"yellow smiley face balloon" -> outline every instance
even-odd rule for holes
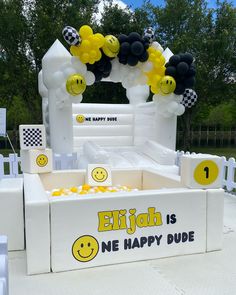
[[[102,167],[97,167],[93,169],[91,173],[91,175],[94,181],[95,180],[97,182],[104,182],[108,177],[108,172]]]
[[[107,35],[106,37],[105,35],[105,42],[103,46],[102,45],[102,49],[105,55],[107,55],[109,57],[116,57],[118,55],[120,47],[120,44],[118,40],[115,36],[111,35]]]
[[[92,236],[88,235],[84,235],[84,236],[79,237],[74,243],[72,247],[72,253],[75,259],[81,262],[88,262],[95,258],[99,250],[99,245],[97,240]]]
[[[82,75],[78,74],[74,74],[70,76],[69,77],[66,82],[66,89],[69,94],[73,96],[75,96],[81,94],[85,91],[86,87],[86,83],[85,79]]]
[[[173,92],[174,92],[174,91],[176,87],[176,82],[174,78],[173,77],[166,75],[168,76],[164,76],[160,81],[160,94],[165,95],[167,95]]]

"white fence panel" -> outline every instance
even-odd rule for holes
[[[5,178],[13,178],[18,177],[19,173],[18,166],[19,168],[20,158],[17,154],[9,154],[9,156],[8,157],[4,157],[4,156],[0,154],[0,179]],[[7,170],[7,165],[9,165],[9,172],[5,171]]]

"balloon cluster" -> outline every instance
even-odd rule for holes
[[[178,95],[183,94],[186,88],[191,88],[194,86],[195,80],[195,76],[196,72],[195,67],[193,64],[193,56],[189,53],[183,53],[185,54],[180,54],[174,55],[170,58],[168,63],[165,65],[166,67],[165,75],[167,75],[171,76],[175,79],[176,83],[176,87],[174,93]]]
[[[196,99],[193,93],[187,93],[187,88],[192,88],[194,84],[196,71],[193,62],[193,56],[189,53],[173,55],[169,49],[164,50],[158,42],[153,41],[155,32],[151,27],[146,28],[142,37],[139,33],[133,32],[128,35],[122,34],[117,38],[112,35],[108,35],[104,36],[99,33],[94,33],[91,27],[87,25],[83,25],[78,32],[73,27],[67,26],[64,28],[62,33],[65,40],[70,46],[70,52],[74,56],[69,66],[61,69],[61,71],[55,73],[54,78],[55,85],[59,87],[59,82],[64,82],[57,94],[62,98],[61,92],[65,90],[71,100],[78,101],[82,100],[82,94],[85,90],[86,86],[102,80],[109,77],[112,82],[121,82],[123,87],[128,90],[135,86],[139,86],[144,85],[154,93],[153,99],[158,106],[159,110],[164,116],[168,117],[174,114],[179,116],[184,112],[185,106],[190,107],[195,103]],[[185,92],[184,99],[182,102],[182,96]],[[66,82],[63,80],[67,77]]]
[[[149,47],[147,51],[148,51],[149,57],[148,61],[152,63],[152,69],[148,72],[146,74],[148,78],[147,84],[151,87],[151,91],[155,94],[160,92],[160,86],[161,80],[165,75],[165,71],[166,69],[164,65],[165,65],[165,59],[161,51],[151,46],[152,47]]]
[[[79,57],[80,61],[85,64],[85,63],[94,64],[95,62],[100,60],[102,56],[100,49],[104,44],[105,40],[103,35],[99,33],[94,34],[92,29],[89,25],[85,25],[80,28],[79,33],[81,39],[81,43],[77,46],[72,45],[70,49],[71,55]]]
[[[144,62],[148,60],[148,54],[147,50],[149,46],[149,40],[142,38],[137,32],[133,32],[128,35],[128,36],[124,34],[121,34],[118,38],[120,45],[120,50],[118,55],[120,63],[125,65],[127,64],[131,66],[136,66],[138,62]]]

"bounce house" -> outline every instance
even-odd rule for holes
[[[42,70],[39,74],[39,91],[42,97],[43,125],[20,125],[22,171],[24,172],[24,195],[27,266],[27,274],[33,274],[71,270],[165,257],[214,251],[222,249],[223,203],[224,192],[221,186],[222,161],[220,157],[209,155],[182,155],[180,169],[177,165],[177,154],[175,150],[177,116],[182,115],[186,107],[191,107],[196,101],[196,95],[193,89],[195,71],[192,55],[188,53],[173,55],[169,48],[163,49],[160,44],[154,41],[151,28],[147,29],[143,37],[134,32],[127,35],[122,34],[117,38],[111,35],[105,36],[94,32],[90,27],[85,25],[77,32],[74,28],[67,26],[63,31],[64,40],[70,45],[70,53],[57,39],[42,59]],[[122,83],[129,101],[127,105],[111,104],[91,104],[81,103],[84,90],[95,82]],[[53,170],[52,154],[73,154],[77,155],[77,169],[57,171]],[[151,90],[154,101],[146,102]]]

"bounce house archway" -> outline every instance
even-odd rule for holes
[[[133,32],[127,36],[122,34],[117,38],[111,35],[104,37],[100,34],[94,34],[91,28],[85,25],[80,28],[79,33],[73,28],[68,26],[63,30],[64,39],[71,45],[70,54],[57,39],[42,60],[42,71],[39,75],[39,91],[43,99],[43,117],[51,147],[55,153],[70,153],[79,149],[86,141],[91,140],[103,146],[136,146],[142,144],[147,140],[151,139],[171,149],[175,149],[176,129],[176,121],[177,115],[182,115],[185,109],[182,100],[182,94],[187,86],[192,85],[194,81],[195,69],[192,64],[193,60],[191,54],[173,55],[169,49],[163,50],[159,43],[153,42],[149,32],[147,36],[142,37],[137,33]],[[129,100],[129,105],[119,105],[79,104],[82,100],[82,95],[87,86],[91,85],[96,81],[121,82],[126,91],[126,95]],[[150,90],[154,93],[152,102],[146,103]]]
[[[145,85],[140,85],[127,89],[126,93],[130,103],[129,105],[99,104],[73,104],[69,101],[65,92],[51,85],[55,82],[55,75],[63,64],[69,64],[73,58],[60,42],[57,39],[44,57],[42,63],[42,70],[39,75],[39,91],[42,97],[43,121],[46,127],[47,134],[50,139],[50,144],[54,152],[59,153],[70,153],[74,151],[88,139],[93,140],[99,144],[104,145],[122,145],[134,145],[142,143],[148,138],[152,138],[171,149],[175,149],[176,131],[176,115],[168,118],[158,115],[156,103],[152,102],[146,103],[146,100],[149,95],[149,87]],[[81,114],[86,117],[84,123],[79,123],[76,117]],[[112,82],[109,78],[103,80]],[[97,121],[95,117],[101,117]]]

